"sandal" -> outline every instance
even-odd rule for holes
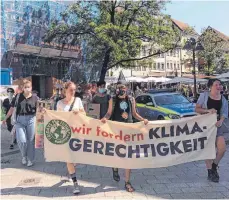
[[[120,181],[120,177],[118,173],[118,169],[116,168],[112,168],[113,174],[113,179],[118,182]]]
[[[125,182],[125,188],[127,192],[134,192],[135,190],[129,181],[127,182]]]

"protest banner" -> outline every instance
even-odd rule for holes
[[[42,112],[41,113],[42,108],[51,109],[51,103],[46,101],[38,101],[37,104],[36,120],[35,129],[35,148],[43,148],[44,146],[44,116]]]
[[[205,115],[166,121],[162,120],[149,122],[147,126],[142,122],[131,124],[109,121],[104,124],[99,120],[90,118],[81,114],[75,114],[67,112],[63,112],[47,111],[44,117],[45,121],[45,133],[44,144],[46,161],[58,161],[87,164],[110,167],[125,168],[129,169],[165,167],[193,161],[209,159],[214,159],[216,154],[215,149],[216,129],[215,125],[216,119],[216,114],[209,114]]]
[[[87,116],[95,119],[99,119],[100,117],[100,104],[95,104],[91,103],[89,104],[88,105],[88,109]]]

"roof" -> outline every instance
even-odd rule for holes
[[[173,19],[172,20],[178,27],[179,28],[183,31],[191,26],[187,25],[189,24]]]
[[[209,25],[207,29],[209,30],[210,29],[214,31],[220,38],[226,41],[229,41],[229,36],[226,35],[219,31],[215,29],[210,26]]]
[[[176,26],[182,31],[184,31],[189,28],[190,32],[190,34],[196,35],[200,35],[195,31],[195,29],[188,24],[175,19],[171,19]]]

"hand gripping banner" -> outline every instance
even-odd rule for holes
[[[110,167],[131,169],[146,168],[157,168],[170,166],[193,161],[209,159],[214,159],[216,154],[215,149],[215,142],[217,129],[215,128],[216,118],[216,114],[201,115],[189,118],[183,118],[178,120],[156,121],[151,121],[147,126],[142,122],[130,124],[108,121],[104,124],[99,120],[90,118],[81,114],[76,114],[65,112],[47,111],[44,117],[44,145],[46,161],[60,161],[65,162],[87,164]]]

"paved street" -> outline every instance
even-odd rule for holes
[[[2,135],[1,146],[2,150],[1,171],[1,199],[44,199],[52,197],[59,199],[147,199],[175,199],[180,198],[185,199],[220,198],[229,199],[229,149],[227,152],[220,165],[219,171],[220,175],[220,183],[214,183],[207,181],[206,177],[207,173],[203,161],[184,164],[165,168],[153,169],[133,170],[132,175],[132,182],[136,189],[135,193],[127,193],[124,189],[123,174],[125,170],[120,170],[120,174],[123,180],[118,183],[112,180],[111,168],[83,165],[77,166],[77,173],[80,186],[82,193],[76,197],[72,193],[71,182],[68,181],[67,174],[67,170],[65,164],[56,162],[50,163],[44,162],[43,150],[36,150],[36,161],[35,166],[28,168],[21,165],[21,158],[17,149],[12,150],[8,150],[9,146],[9,138],[6,130],[2,129]]]

